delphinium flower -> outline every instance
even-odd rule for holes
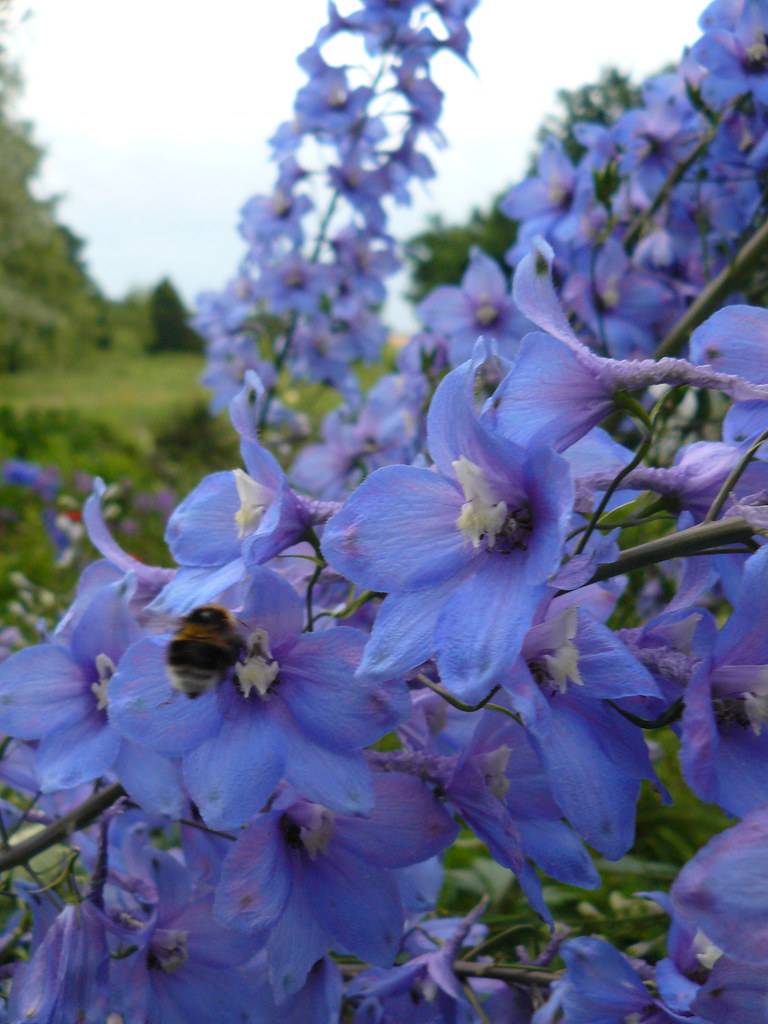
[[[20,651],[5,660],[0,668],[0,730],[7,735],[40,742],[36,754],[36,766],[44,793],[67,788],[98,778],[112,768],[121,744],[120,736],[110,727],[107,715],[107,686],[124,652],[142,633],[128,606],[133,583],[128,579],[99,588],[90,598],[66,642],[40,644]]]
[[[167,523],[166,538],[170,551],[181,567],[158,597],[154,606],[158,610],[182,613],[217,596],[243,580],[249,567],[265,562],[302,538],[311,522],[309,510],[289,486],[286,475],[273,455],[259,444],[253,423],[252,406],[257,399],[261,384],[257,377],[250,376],[230,406],[232,420],[241,437],[241,453],[245,468],[214,473],[206,477],[175,509]]]
[[[459,957],[461,949],[475,945],[480,937],[474,923],[485,908],[484,900],[463,919],[441,919],[421,922],[407,944],[416,955],[406,962],[390,969],[372,968],[357,976],[348,987],[348,994],[356,1003],[354,1024],[363,1024],[383,1020],[406,1020],[415,1024],[441,1024],[445,1022],[474,1022],[482,1019],[474,1010],[480,1002],[485,1020],[492,1024],[530,1024],[531,1003],[523,991],[514,991],[497,982],[469,978],[463,985],[453,968],[453,961]]]
[[[290,477],[296,486],[322,499],[339,498],[370,471],[383,465],[399,462],[416,455],[419,444],[420,408],[424,398],[425,387],[420,375],[391,374],[380,378],[367,394],[364,403],[351,401],[328,414],[323,421],[321,443],[304,445],[291,470]]]
[[[114,874],[104,893],[105,908],[111,923],[113,956],[110,968],[108,1007],[126,1021],[166,1024],[203,1022],[212,1018],[248,1023],[258,1021],[253,1005],[255,989],[244,966],[258,948],[252,939],[217,922],[213,915],[212,894],[197,885],[186,864],[167,853],[145,845],[124,866],[137,874]]]
[[[544,141],[535,173],[511,189],[500,209],[517,222],[517,241],[506,257],[514,266],[524,257],[534,236],[542,233],[558,250],[558,272],[569,312],[589,325],[595,340],[613,355],[635,357],[653,350],[698,291],[728,262],[729,255],[764,218],[764,202],[756,170],[762,171],[768,81],[765,30],[768,13],[760,2],[710,4],[701,21],[704,34],[676,68],[644,83],[640,102],[607,127],[577,122],[572,133],[585,151],[572,164],[555,137]],[[642,292],[655,301],[639,302]]]
[[[309,799],[319,800],[336,810],[367,813],[373,806],[371,781],[361,749],[387,732],[408,711],[408,698],[402,686],[355,678],[366,635],[345,626],[302,635],[304,604],[290,584],[268,569],[253,569],[249,574],[249,588],[237,613],[243,628],[244,650],[234,669],[218,686],[193,700],[171,688],[165,664],[168,636],[150,637],[131,647],[109,687],[109,715],[114,728],[122,735],[165,756],[182,756],[185,786],[207,823],[214,828],[232,828],[243,824],[264,806],[283,778]]]
[[[444,684],[463,697],[481,697],[516,660],[537,601],[560,560],[573,497],[569,466],[553,450],[543,447],[524,449],[484,427],[474,409],[472,393],[477,367],[471,360],[452,372],[440,383],[428,415],[427,444],[439,472],[408,466],[387,466],[370,475],[325,527],[322,548],[330,564],[359,586],[388,594],[377,617],[361,670],[383,676],[412,669],[434,655]]]
[[[469,263],[460,286],[444,286],[434,289],[419,305],[419,315],[426,326],[449,339],[452,363],[457,364],[470,357],[477,337],[481,334],[497,342],[501,353],[508,356],[512,355],[525,323],[514,310],[504,274],[497,263],[476,247],[471,250]]]
[[[108,922],[101,910],[87,899],[78,905],[68,904],[49,926],[29,962],[17,966],[9,1005],[10,1021],[31,1021],[37,1024],[56,1024],[60,1021],[77,1021],[83,1024],[103,1024],[108,1010],[108,977],[110,960],[107,939]]]
[[[760,0],[743,0],[739,3],[723,4],[711,4],[704,16],[705,35],[693,46],[692,55],[708,72],[701,82],[702,93],[710,104],[719,107],[739,96],[750,94],[763,103],[768,103],[768,45],[765,40],[768,33],[768,11]]]
[[[766,604],[766,582],[768,571],[768,549],[763,548],[745,562],[740,590],[730,618],[722,630],[716,633],[712,621],[703,617],[699,628],[706,633],[701,643],[708,656],[701,659],[687,686],[682,726],[683,743],[681,757],[684,770],[690,784],[702,798],[717,803],[730,813],[742,815],[768,801],[765,766],[768,753],[768,648],[763,627]]]
[[[221,407],[239,369],[258,368],[256,348],[247,344],[248,332],[269,337],[276,362],[315,380],[339,383],[344,362],[352,357],[369,361],[377,356],[386,337],[377,308],[383,297],[382,281],[371,284],[371,270],[388,275],[397,269],[394,241],[387,232],[388,202],[409,203],[412,181],[430,178],[434,172],[422,144],[425,139],[442,142],[437,125],[443,95],[431,79],[431,62],[438,53],[449,48],[465,59],[469,40],[465,23],[475,4],[452,6],[422,2],[400,6],[365,4],[342,15],[331,4],[328,22],[298,60],[309,81],[297,91],[293,121],[284,123],[271,142],[278,171],[275,189],[270,195],[251,197],[243,208],[240,228],[249,248],[238,275],[224,293],[206,293],[197,325],[208,341],[211,362],[205,381],[217,390],[216,407]],[[370,76],[358,66],[329,64],[325,47],[338,36],[359,37],[365,44]],[[313,358],[314,319],[321,310],[332,312],[322,340],[323,359]],[[366,284],[357,293],[348,273],[352,255]],[[326,192],[310,199],[308,185],[320,178]],[[387,105],[395,96],[402,108],[393,119]],[[264,416],[269,423],[273,384]]]
[[[337,814],[325,806],[286,794],[248,826],[226,858],[216,898],[218,916],[229,925],[251,932],[267,932],[266,944],[270,976],[276,995],[283,998],[301,988],[311,967],[329,948],[342,949],[379,966],[391,966],[399,946],[403,925],[403,910],[393,869],[423,861],[439,852],[452,841],[458,828],[421,780],[393,773],[375,776],[375,807],[368,818]]]

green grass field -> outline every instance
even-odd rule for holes
[[[144,356],[105,353],[93,355],[81,366],[56,370],[49,375],[38,369],[9,375],[0,375],[0,405],[10,406],[16,413],[31,410],[75,410],[84,417],[104,423],[145,451],[151,448],[157,426],[168,419],[176,407],[207,401],[207,392],[197,382],[204,365],[203,357],[191,354]]]

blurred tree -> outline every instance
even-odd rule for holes
[[[57,224],[55,217],[56,200],[39,200],[32,194],[32,186],[44,153],[33,140],[29,124],[13,119],[12,110],[20,85],[18,73],[0,47],[0,371],[13,372],[26,366],[61,363],[67,353],[97,345],[106,333],[103,302],[98,290],[87,274],[80,255],[82,243],[69,229]]]
[[[475,207],[465,223],[448,225],[440,215],[429,218],[427,229],[411,239],[405,249],[411,277],[410,299],[419,300],[440,284],[458,283],[466,267],[471,247],[476,245],[503,264],[505,253],[515,241],[517,226],[499,211],[498,205],[506,190],[496,195],[487,207]],[[553,135],[561,139],[568,156],[577,161],[585,151],[573,135],[573,126],[580,121],[609,125],[622,113],[640,102],[640,91],[624,73],[614,68],[603,69],[598,81],[573,90],[561,89],[556,95],[561,110],[546,117],[536,134],[537,145],[530,162],[529,175],[535,170],[539,147],[545,138]]]
[[[151,333],[147,350],[152,353],[159,352],[202,352],[204,346],[203,339],[188,324],[189,315],[171,281],[164,277],[152,291],[149,297],[149,310],[151,326]]]

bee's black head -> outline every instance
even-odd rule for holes
[[[214,627],[227,625],[230,621],[230,616],[226,609],[213,605],[205,605],[195,609],[186,616],[183,621],[187,624],[210,626]]]

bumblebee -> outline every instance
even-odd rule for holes
[[[227,609],[219,605],[209,604],[195,608],[181,620],[180,627],[168,645],[166,655],[166,670],[172,687],[192,699],[196,698],[216,686],[236,664],[244,647],[243,639],[238,629],[237,621]]]

